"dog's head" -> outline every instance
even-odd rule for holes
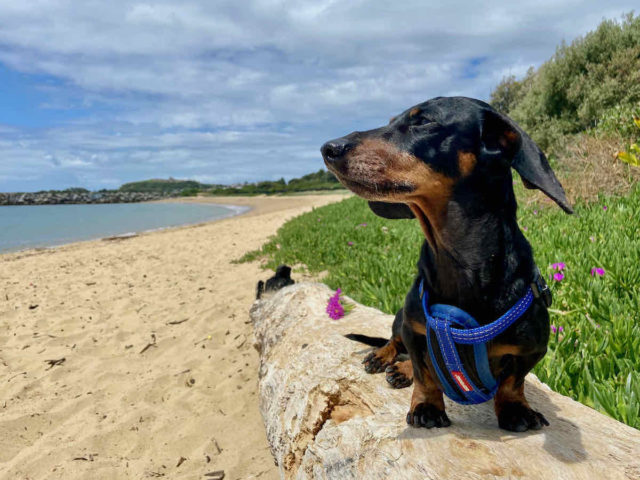
[[[321,151],[328,169],[335,174],[343,185],[369,201],[374,213],[387,218],[411,218],[415,216],[437,229],[450,202],[481,201],[506,185],[510,188],[511,166],[518,172],[527,188],[538,188],[551,198],[567,213],[573,213],[562,188],[542,152],[529,136],[512,120],[481,101],[463,97],[438,97],[413,107],[391,119],[388,125],[364,132],[356,132],[323,144]]]
[[[283,264],[283,265],[278,266],[276,270],[275,277],[280,278],[286,279],[290,279],[291,277],[291,267],[288,266]]]

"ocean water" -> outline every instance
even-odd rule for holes
[[[246,211],[247,207],[228,206],[210,204],[182,203],[132,203],[128,204],[51,205],[35,206],[0,206],[0,252],[4,253],[28,248],[49,247],[79,241],[88,240],[198,223],[231,216]]]

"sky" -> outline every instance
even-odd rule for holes
[[[83,187],[91,189],[115,188],[128,181],[170,177],[219,184],[298,177],[324,167],[318,148],[328,139],[386,124],[391,116],[435,96],[462,95],[488,100],[491,91],[505,75],[522,76],[531,65],[536,67],[553,55],[556,46],[594,29],[604,18],[618,18],[637,7],[637,1],[431,1],[241,0],[161,1],[33,0],[0,2],[0,191],[31,191]]]

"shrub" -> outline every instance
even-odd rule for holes
[[[616,153],[616,158],[623,162],[635,167],[640,167],[640,146],[638,142],[630,144],[628,151],[621,151]],[[636,127],[640,128],[640,118],[634,116],[633,123]]]
[[[573,41],[570,45],[562,44],[551,59],[546,62],[535,72],[529,72],[522,82],[508,76],[494,90],[491,101],[498,108],[508,107],[507,112],[527,130],[543,149],[553,146],[565,134],[576,133],[596,126],[605,113],[616,106],[637,105],[640,100],[640,18],[630,13],[620,21],[605,20],[593,31]]]
[[[185,197],[196,196],[199,194],[200,190],[199,188],[185,188],[187,189],[183,189],[180,193],[180,196]]]

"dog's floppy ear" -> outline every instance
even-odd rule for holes
[[[403,203],[395,203],[375,201],[369,201],[368,204],[372,211],[378,216],[388,219],[410,219],[415,218],[413,213],[407,205]]]
[[[544,154],[532,139],[512,120],[506,116],[492,110],[486,110],[484,118],[482,133],[482,139],[485,149],[491,152],[499,151],[502,156],[510,161],[510,165],[519,173],[526,188],[531,189],[539,189],[558,204],[567,214],[572,214],[573,210],[567,199],[563,188],[550,166]]]

